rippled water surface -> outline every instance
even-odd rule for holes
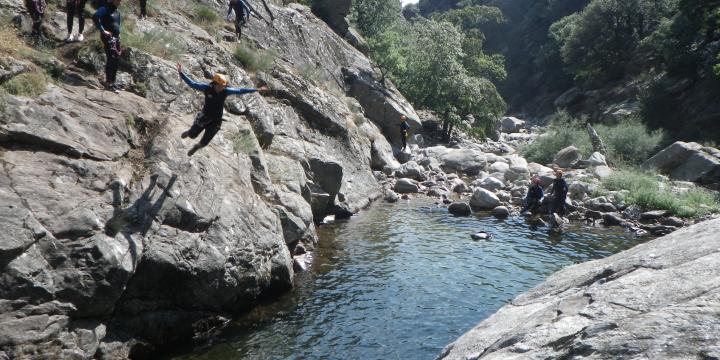
[[[570,264],[608,256],[637,244],[639,240],[626,233],[586,227],[570,227],[563,235],[549,234],[547,228],[532,228],[519,218],[500,221],[490,218],[457,218],[448,214],[447,209],[438,207],[429,199],[422,198],[395,204],[378,204],[350,220],[319,229],[320,240],[312,270],[297,276],[295,289],[271,304],[261,306],[237,321],[211,348],[180,358],[189,359],[433,359],[443,347],[487,317],[516,296],[541,282],[550,274]],[[493,234],[492,240],[474,241],[468,235],[480,230]]]

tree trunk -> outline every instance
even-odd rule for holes
[[[607,157],[607,150],[602,140],[590,123],[586,123],[586,129],[589,135],[593,148],[593,152],[598,152]]]

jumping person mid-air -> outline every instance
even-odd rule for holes
[[[227,87],[228,82],[226,77],[222,74],[216,73],[209,84],[197,82],[191,79],[183,72],[182,65],[178,63],[177,68],[179,74],[182,80],[193,89],[203,91],[205,98],[205,102],[202,111],[198,113],[190,129],[182,133],[181,137],[185,138],[189,137],[193,139],[197,137],[200,133],[205,131],[199,143],[195,144],[188,152],[188,156],[192,156],[196,151],[208,145],[213,138],[219,131],[221,127],[225,101],[227,96],[244,94],[258,91],[264,93],[269,90],[265,85],[259,88],[235,88]]]
[[[233,10],[235,13],[235,30],[239,41],[241,37],[242,26],[249,21],[251,11],[247,3],[243,0],[230,0],[227,15],[227,19],[230,20],[232,15]]]
[[[107,3],[98,9],[93,16],[93,22],[100,32],[102,42],[104,46],[107,58],[105,70],[106,78],[106,88],[117,93],[120,89],[116,84],[116,75],[119,63],[119,59],[122,52],[120,45],[121,16],[118,9],[122,0],[108,0]]]

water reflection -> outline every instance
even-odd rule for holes
[[[179,358],[189,359],[433,359],[443,347],[516,296],[542,281],[551,273],[567,265],[607,256],[637,244],[638,240],[625,233],[575,225],[562,234],[549,234],[546,228],[531,228],[519,217],[501,221],[490,218],[462,218],[450,216],[446,210],[424,198],[392,204],[378,204],[350,221],[319,229],[321,241],[311,271],[297,276],[295,289],[274,303],[259,307],[237,321],[216,346],[204,351]],[[492,240],[474,241],[469,235],[480,230],[492,233]]]

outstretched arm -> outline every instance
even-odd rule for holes
[[[209,89],[210,85],[202,83],[197,82],[193,80],[182,71],[182,65],[178,63],[177,66],[178,72],[181,78],[187,85],[196,90],[204,91]]]
[[[229,87],[225,90],[229,93],[227,94],[235,95],[246,94],[244,93],[260,92],[261,94],[265,93],[269,91],[267,87],[266,86],[262,86],[259,88],[233,88]]]

